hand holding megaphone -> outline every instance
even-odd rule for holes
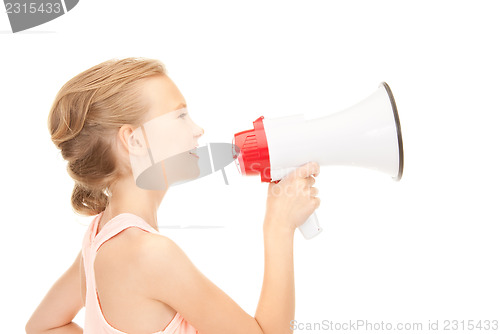
[[[301,174],[311,171],[304,163],[313,161],[323,166],[334,165],[355,166],[377,170],[391,176],[396,182],[403,176],[404,156],[400,122],[393,94],[387,84],[382,82],[376,92],[355,105],[343,111],[315,119],[307,119],[301,114],[271,119],[260,117],[253,122],[254,128],[236,133],[233,140],[233,158],[242,175],[260,175],[262,182],[273,182],[281,180],[278,185],[294,170],[299,170]],[[291,203],[298,203],[312,201],[299,196],[295,198],[278,200],[285,206],[278,211],[290,218],[287,210],[291,210],[299,216],[290,219],[296,222],[304,220],[304,216],[309,212],[310,216],[299,228],[306,239],[310,239],[322,231],[314,210],[305,210],[306,205],[299,205],[302,209],[292,209]],[[297,183],[294,187],[305,187],[304,182],[293,178]],[[289,179],[284,185],[292,183]],[[276,188],[271,185],[270,189]]]
[[[278,227],[293,230],[298,227],[302,230],[303,226],[308,219],[320,205],[320,199],[315,196],[318,194],[318,189],[314,187],[315,178],[319,173],[320,165],[316,162],[309,162],[295,169],[278,182],[269,182],[268,193],[266,208],[266,216],[265,220],[266,224],[270,224],[272,228]]]

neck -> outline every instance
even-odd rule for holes
[[[159,206],[167,190],[160,191],[154,190],[145,190],[138,187],[135,183],[132,176],[124,177],[117,181],[110,190],[111,194],[108,205],[103,214],[105,222],[121,213],[131,213],[137,215],[143,219],[156,230],[158,231],[157,212]]]

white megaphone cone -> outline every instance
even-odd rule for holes
[[[241,173],[245,175],[260,174],[262,182],[278,181],[298,167],[310,161],[315,161],[322,165],[348,165],[369,168],[388,174],[398,181],[402,177],[404,161],[402,137],[398,113],[393,95],[388,85],[384,81],[375,93],[348,109],[331,115],[310,120],[304,119],[303,114],[265,120],[262,116],[254,122],[254,129],[235,134],[233,145],[237,164]],[[305,223],[299,227],[305,238],[312,238],[322,231],[314,212]]]

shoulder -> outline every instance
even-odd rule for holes
[[[131,226],[121,231],[107,240],[100,246],[96,256],[94,266],[96,270],[106,275],[114,274],[122,276],[124,272],[128,272],[127,276],[132,280],[140,276],[142,271],[152,269],[147,267],[152,265],[159,260],[156,255],[176,252],[174,244],[170,239],[158,234],[149,232],[135,226]]]
[[[146,290],[141,293],[148,295],[157,294],[149,289],[157,285],[160,278],[164,283],[168,283],[169,278],[175,277],[179,277],[180,269],[190,263],[188,258],[177,244],[167,237],[160,234],[152,233],[143,230],[139,228],[132,227],[124,230],[105,242],[97,253],[94,265],[97,277],[107,277],[114,280],[120,278],[120,281],[124,282],[123,278],[127,276],[127,282],[143,282],[141,290]]]
[[[134,255],[133,262],[137,269],[138,280],[142,282],[145,288],[145,293],[148,297],[159,300],[169,305],[175,305],[175,299],[181,296],[185,289],[183,285],[187,284],[191,286],[188,282],[195,283],[197,277],[201,274],[181,248],[175,242],[169,238],[158,234],[152,234],[144,238]]]
[[[171,270],[185,263],[188,259],[186,255],[178,245],[168,237],[158,234],[151,233],[147,235],[144,235],[137,247],[135,254],[136,263],[143,269],[148,272],[154,271],[159,272],[166,270]]]
[[[138,227],[134,226],[131,226],[124,229],[101,244],[97,253],[99,257],[105,257],[110,256],[115,259],[126,256],[129,256],[134,253],[139,249],[142,243],[144,243],[150,233]]]
[[[152,270],[170,269],[176,266],[182,265],[183,262],[187,261],[187,257],[180,247],[173,241],[169,238],[160,234],[148,232],[136,227],[130,227],[122,231],[104,243],[99,251],[103,260],[107,259],[111,259],[116,263],[117,261],[137,268],[137,273],[146,272],[151,273]]]

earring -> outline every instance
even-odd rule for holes
[[[106,187],[103,191],[103,192],[107,197],[111,197],[111,192],[109,188],[110,187]]]

